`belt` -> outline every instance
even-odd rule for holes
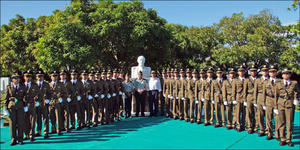
[[[246,94],[251,94],[252,96],[253,92],[249,92]]]
[[[272,98],[274,98],[274,95],[265,95]]]
[[[219,91],[215,91],[216,94],[221,94],[223,92]]]
[[[241,94],[242,94],[243,91],[239,92],[236,93]]]

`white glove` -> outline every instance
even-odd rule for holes
[[[165,94],[163,94],[163,97],[165,97]]]
[[[71,102],[71,98],[67,98],[67,101],[70,102]]]
[[[255,107],[257,107],[257,104],[254,104]]]
[[[105,97],[104,94],[101,94],[101,99],[103,99]]]
[[[185,100],[187,100],[183,97],[180,99]]]
[[[213,105],[215,103],[213,99],[212,102]]]
[[[196,104],[200,103],[198,102],[200,101],[196,100]]]
[[[245,105],[243,106],[247,106],[247,102],[242,103]]]
[[[119,95],[122,95],[122,93],[123,92],[119,91]]]
[[[107,96],[109,100],[111,97],[111,95],[109,94]]]
[[[170,94],[169,96],[168,94],[168,98],[171,98]]]
[[[176,97],[177,100],[180,98]]]
[[[88,100],[92,100],[93,97],[90,95],[88,95]]]
[[[174,99],[173,95],[172,97],[171,95],[171,99]]]
[[[299,100],[295,99],[297,100],[294,100],[293,104],[296,105],[300,104],[299,103]]]
[[[237,104],[237,101],[234,100],[232,103],[235,105]]]
[[[276,115],[278,115],[279,114],[278,109],[275,109],[273,110]]]
[[[36,102],[35,105],[37,107],[39,107],[40,103],[38,102]]]
[[[63,99],[61,98],[59,98],[59,102],[62,103],[63,101]]]
[[[26,112],[28,112],[28,107],[26,105],[24,108],[25,113]]]
[[[77,100],[80,101],[81,100],[81,96],[77,96]]]
[[[112,96],[115,97],[116,95],[116,93],[113,93]]]
[[[263,110],[266,110],[266,106],[263,106]]]
[[[200,100],[203,102],[206,100],[203,98]]]
[[[9,116],[10,114],[8,110],[6,110],[4,115]]]
[[[50,100],[48,99],[46,99],[45,102],[47,104],[49,104]]]
[[[95,94],[95,97],[98,98],[100,96],[97,94]]]
[[[228,105],[227,101],[224,101],[224,105],[227,106]]]

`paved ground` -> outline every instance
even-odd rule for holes
[[[228,130],[224,128],[215,128],[211,126],[206,127],[202,124],[199,125],[195,124],[187,123],[183,121],[168,119],[164,117],[155,117],[153,118],[135,118],[123,120],[120,122],[116,122],[110,125],[96,127],[79,131],[74,131],[71,133],[64,133],[64,136],[50,135],[49,139],[45,140],[41,137],[35,138],[38,139],[34,142],[25,141],[25,145],[10,146],[10,136],[8,127],[0,128],[1,133],[0,148],[3,149],[147,149],[170,149],[174,148],[181,149],[291,149],[290,147],[286,146],[279,146],[279,143],[275,140],[268,141],[264,139],[267,137],[259,137],[255,134],[249,135],[246,131],[239,133],[234,130]],[[295,145],[292,149],[298,149],[300,149],[300,112],[296,112],[295,119],[295,123],[293,137],[293,141]]]

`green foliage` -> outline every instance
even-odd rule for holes
[[[210,67],[235,67],[243,63],[250,64],[255,62],[259,65],[268,64],[276,64],[282,67],[289,67],[300,75],[299,59],[300,55],[299,40],[299,25],[282,26],[278,18],[272,15],[268,10],[264,10],[257,14],[246,17],[241,13],[235,13],[231,16],[222,18],[219,22],[211,26],[201,27],[188,27],[176,24],[167,24],[166,20],[158,16],[156,11],[152,9],[145,9],[141,1],[119,2],[115,3],[111,0],[101,0],[97,3],[93,0],[72,0],[71,4],[64,11],[55,10],[51,16],[41,16],[35,20],[31,18],[26,19],[19,15],[12,19],[9,24],[1,26],[0,76],[6,76],[15,71],[23,71],[27,69],[36,69],[41,68],[47,72],[52,70],[76,68],[80,69],[101,68],[113,68],[118,67],[128,71],[132,65],[136,65],[137,56],[143,55],[147,58],[146,65],[154,69],[162,69],[168,67],[184,68],[189,67],[199,68]]]

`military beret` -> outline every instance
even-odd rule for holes
[[[192,73],[194,74],[198,74],[198,70],[197,69],[193,69]]]
[[[250,68],[250,71],[257,71],[257,68],[255,64],[252,64]]]
[[[180,69],[180,73],[185,73],[184,69]]]
[[[89,72],[87,70],[83,70],[81,73],[81,75],[87,75]]]
[[[152,70],[151,73],[152,74],[156,74],[156,71]]]
[[[186,73],[191,73],[191,71],[188,67],[186,70]]]
[[[223,70],[221,68],[217,68],[216,73],[223,73]]]
[[[205,70],[204,69],[200,69],[200,73],[199,71],[200,74],[205,74]]]
[[[235,72],[234,68],[229,68],[228,72],[229,70],[229,74],[234,74]]]
[[[65,75],[66,73],[66,71],[65,70],[61,70],[60,73],[60,75]]]
[[[278,69],[277,68],[275,65],[271,65],[269,71],[272,72],[277,72]]]
[[[24,75],[27,76],[32,76],[33,74],[34,73],[30,70],[28,70],[24,72]]]
[[[238,71],[245,71],[245,69],[243,65],[241,65],[238,69]]]
[[[57,76],[58,75],[58,71],[53,71],[49,73],[51,74],[49,75],[53,76]]]
[[[282,72],[282,74],[289,74],[293,72],[287,68],[285,68]]]
[[[263,65],[261,69],[261,71],[268,71],[268,66],[267,65]]]
[[[37,71],[36,74],[37,75],[44,75],[43,69],[42,71],[41,69]]]
[[[71,70],[71,75],[75,75],[79,73],[74,69]]]
[[[17,72],[14,73],[10,76],[13,78],[21,77],[19,76],[21,75]]]
[[[213,73],[214,72],[212,68],[210,68],[212,67],[208,68],[207,73]]]

